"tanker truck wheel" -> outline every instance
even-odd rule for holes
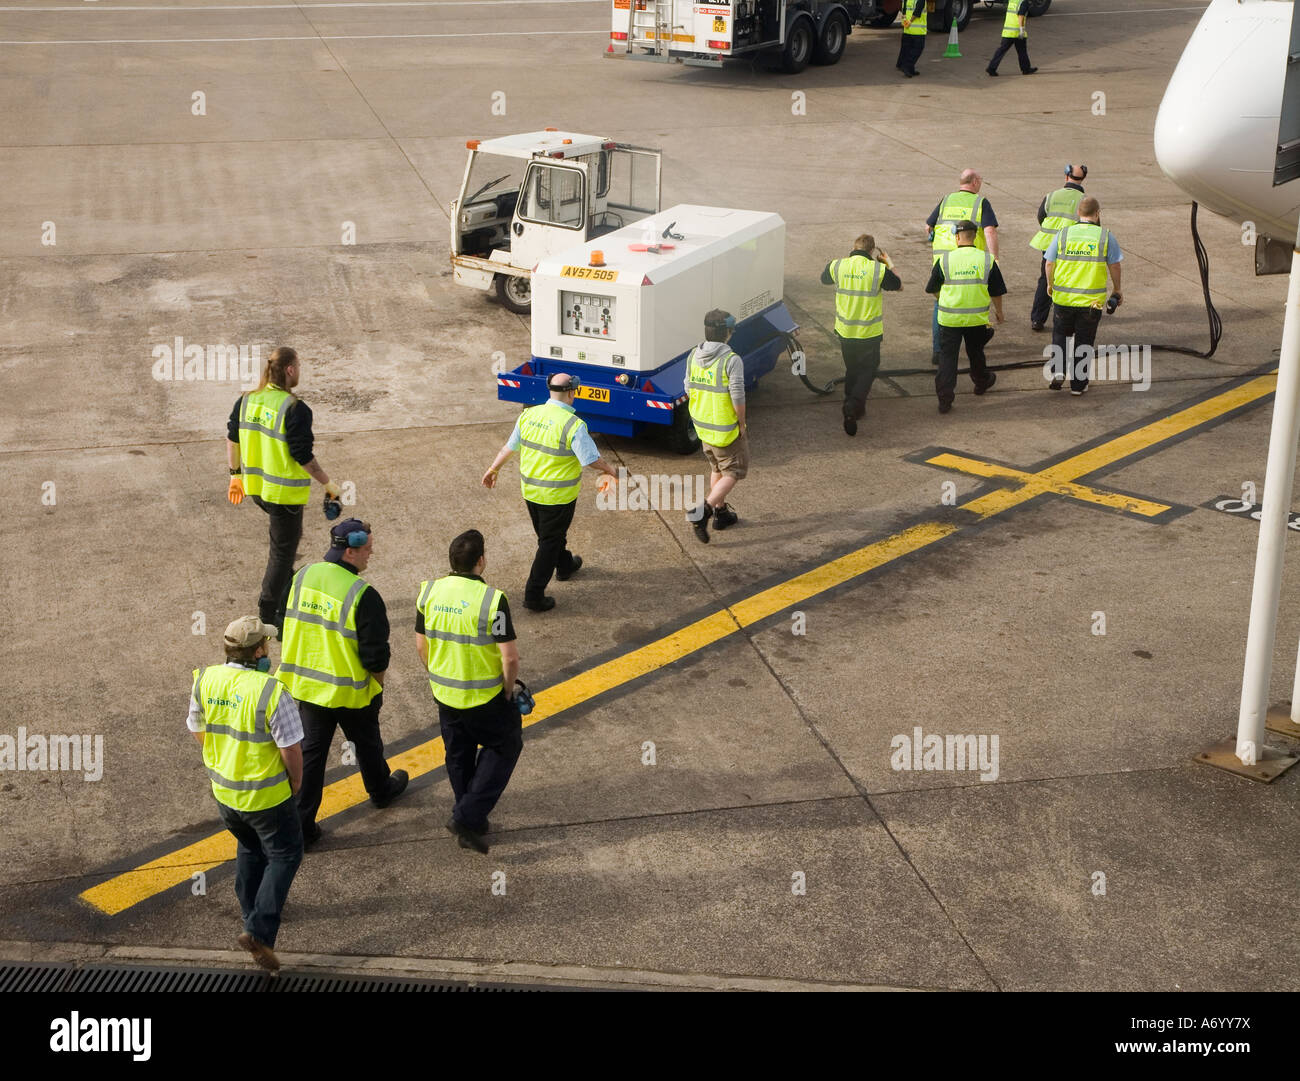
[[[787,29],[785,44],[781,54],[781,67],[784,72],[790,74],[799,74],[809,65],[815,46],[816,38],[813,20],[806,14],[801,13],[792,20]]]
[[[529,277],[503,274],[496,277],[496,291],[501,303],[511,312],[521,315],[528,315],[531,310],[531,283]]]
[[[848,20],[841,10],[835,10],[826,18],[817,39],[812,60],[813,64],[826,66],[836,64],[842,58],[850,29]]]
[[[688,403],[683,402],[674,407],[672,423],[668,433],[669,447],[678,454],[685,455],[699,452],[700,441],[689,414]]]

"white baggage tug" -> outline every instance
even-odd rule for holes
[[[703,319],[707,311],[720,307],[737,319],[730,345],[743,358],[747,388],[772,369],[782,351],[797,352],[796,325],[783,302],[785,224],[778,214],[685,204],[675,206],[629,226],[542,258],[532,272],[532,357],[528,363],[498,377],[498,398],[534,406],[547,399],[547,377],[561,371],[578,376],[582,384],[574,406],[592,431],[633,437],[650,425],[669,426],[673,448],[687,454],[699,445],[687,412],[685,386],[687,354],[704,338]]]

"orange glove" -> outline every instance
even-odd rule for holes
[[[617,487],[617,479],[606,474],[602,478],[598,485],[598,490],[603,493],[608,491],[612,487]]]
[[[231,476],[228,491],[228,499],[230,503],[237,506],[242,503],[245,496],[245,492],[241,475]]]

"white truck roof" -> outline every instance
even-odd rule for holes
[[[603,145],[613,141],[604,137],[564,131],[537,131],[490,139],[478,140],[477,152],[527,159],[538,156],[547,156],[556,151],[561,151],[566,158],[598,152]]]
[[[756,237],[783,226],[782,219],[775,213],[686,204],[680,204],[599,237],[565,249],[541,260],[534,276],[562,275],[565,266],[588,267],[592,250],[603,252],[605,269],[619,273],[619,280],[640,283],[643,275],[650,274],[656,283],[710,261]],[[630,250],[630,246],[647,243],[673,245],[658,253]],[[684,239],[674,240],[661,235],[669,225]],[[779,261],[775,269],[781,273]]]

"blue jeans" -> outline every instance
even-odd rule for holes
[[[276,806],[262,811],[240,811],[218,803],[223,822],[238,841],[236,865],[235,891],[241,908],[245,930],[260,942],[273,948],[278,933],[283,905],[303,856],[303,835],[295,800],[291,797]]]

